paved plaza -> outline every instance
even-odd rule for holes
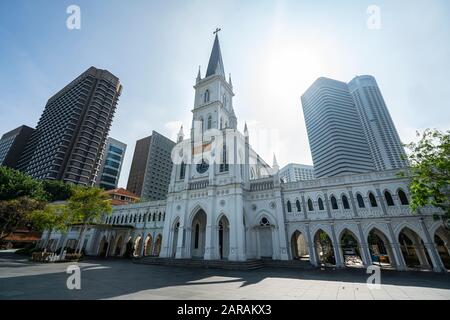
[[[353,300],[368,299],[450,299],[450,275],[427,272],[408,272],[382,271],[381,276],[382,285],[380,289],[369,289],[366,282],[368,276],[363,269],[346,269],[336,270],[267,268],[251,271],[240,271],[209,269],[185,268],[134,264],[129,260],[110,260],[88,259],[78,264],[81,270],[81,290],[68,290],[66,284],[69,275],[65,272],[70,263],[39,264],[30,262],[26,257],[7,252],[0,252],[0,299],[176,299],[315,299],[349,299]]]

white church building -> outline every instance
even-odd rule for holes
[[[185,137],[181,128],[172,156],[174,163],[167,198],[163,201],[145,202],[114,207],[113,214],[105,217],[101,223],[91,226],[81,238],[86,254],[106,257],[130,255],[137,257],[149,256],[162,258],[236,261],[263,260],[293,260],[318,266],[324,264],[338,267],[379,265],[397,270],[424,269],[442,272],[450,268],[450,235],[442,220],[435,220],[433,215],[442,215],[440,209],[433,207],[421,208],[419,212],[412,213],[409,207],[408,180],[398,177],[397,171],[393,170],[286,183],[280,182],[279,169],[274,156],[272,167],[263,161],[250,145],[251,139],[246,125],[243,133],[239,132],[233,105],[233,86],[230,78],[226,79],[217,33],[205,77],[199,71],[195,86],[195,98],[190,136]],[[53,249],[74,246],[80,229],[73,227],[67,234],[43,233],[41,245]]]

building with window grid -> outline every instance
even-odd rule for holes
[[[37,179],[61,180],[82,185],[93,185],[96,180],[107,138],[122,88],[118,78],[108,71],[91,67],[48,100],[43,113],[33,134],[18,164],[19,169]]]
[[[97,180],[96,185],[106,190],[117,189],[119,179],[126,150],[127,145],[124,143],[110,137],[107,140],[107,141],[102,162]]]

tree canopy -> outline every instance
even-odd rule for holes
[[[409,150],[407,159],[409,163],[408,170],[402,173],[402,176],[407,176],[411,179],[409,187],[411,198],[411,209],[415,211],[426,205],[432,205],[441,208],[444,213],[444,219],[448,222],[450,218],[450,131],[442,132],[438,130],[427,129],[421,134],[417,131],[418,142],[413,142],[405,146]]]

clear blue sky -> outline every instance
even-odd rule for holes
[[[357,74],[371,74],[376,77],[402,140],[406,142],[413,140],[415,130],[429,127],[450,129],[450,82],[448,77],[450,70],[450,1],[436,0],[284,1],[210,1],[65,0],[0,0],[0,134],[23,124],[35,127],[48,98],[90,66],[107,69],[119,77],[124,87],[110,135],[128,144],[127,156],[120,181],[120,186],[126,186],[135,140],[149,135],[153,129],[174,139],[181,123],[190,128],[194,83],[199,64],[205,72],[213,40],[212,31],[218,26],[222,28],[220,39],[226,73],[231,72],[236,95],[234,105],[241,131],[246,120],[249,124],[251,141],[264,158],[271,161],[271,152],[276,152],[279,164],[284,165],[290,162],[312,163],[299,97],[318,76],[325,76],[348,82]],[[71,3],[81,7],[81,30],[67,30],[66,25],[66,9]],[[375,4],[381,8],[381,30],[367,29],[367,6]]]

